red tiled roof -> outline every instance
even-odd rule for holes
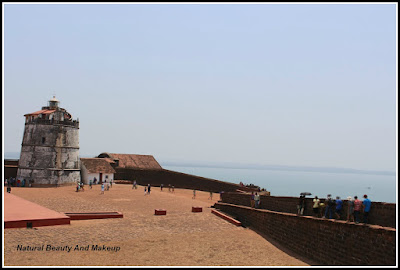
[[[108,161],[102,158],[81,158],[81,161],[82,163],[88,171],[90,173],[100,173],[98,172],[107,173],[115,173],[115,170],[113,169]]]
[[[111,164],[115,164],[115,161],[111,158],[104,158],[105,160]]]
[[[42,110],[27,114],[23,115],[26,116],[30,116],[42,114],[49,114],[54,112],[57,110],[50,110],[44,109],[46,110]]]
[[[162,169],[162,168],[152,155],[148,155],[126,154],[104,153],[100,155],[106,156],[103,158],[106,159],[110,158],[114,160],[119,160],[118,168],[127,168],[148,169]]]

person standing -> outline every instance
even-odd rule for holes
[[[104,183],[102,183],[101,186],[101,193],[99,194],[104,194]]]
[[[319,217],[324,218],[325,204],[326,203],[320,202],[319,207],[320,208],[319,211]]]
[[[150,196],[151,186],[149,183],[148,186],[147,191]]]
[[[174,186],[172,186],[172,193],[174,193]]]
[[[302,202],[302,196],[301,194],[298,200],[297,209],[297,215],[300,215]]]
[[[254,196],[254,192],[252,191],[250,199],[251,199],[251,208],[254,208],[255,206]]]
[[[331,194],[328,194],[327,197],[326,203],[325,218],[333,219],[332,218],[332,211],[333,213],[332,209],[334,205],[334,201],[332,199]]]
[[[359,222],[359,217],[362,205],[362,202],[360,200],[359,201],[357,196],[354,196],[354,215],[355,223],[358,224]]]
[[[319,201],[318,196],[314,196],[316,197],[313,200],[313,212],[316,217],[318,217],[320,204],[320,199]]]
[[[90,189],[92,189],[92,179],[91,181],[90,179],[89,184]]]
[[[144,190],[144,194],[146,197],[147,193],[147,188],[145,186]]]
[[[208,199],[211,199],[212,201],[213,194],[212,190],[211,192],[210,190],[210,195]]]
[[[347,222],[352,222],[350,221],[354,222],[354,201],[353,201],[351,196],[348,196],[347,201]]]
[[[337,196],[336,199],[335,203],[336,205],[335,214],[337,219],[340,219],[341,217],[343,205],[343,201],[341,200],[339,196]]]
[[[260,195],[256,192],[254,196],[255,208],[259,208],[260,200]]]
[[[363,221],[364,224],[367,224],[369,220],[369,213],[371,208],[371,204],[372,204],[370,199],[368,199],[368,197],[365,193],[364,197],[363,206],[363,210],[364,214]]]
[[[163,184],[161,184],[160,186],[161,192],[163,189]]]
[[[301,208],[301,215],[305,215],[306,207],[307,202],[306,197],[304,194],[303,196]]]
[[[7,183],[7,193],[11,193],[11,182],[10,179]]]
[[[193,193],[192,199],[195,199],[196,197],[196,190],[194,188]]]
[[[136,184],[136,180],[134,180],[133,183],[132,189],[137,189]]]
[[[305,195],[300,195],[297,208],[298,208],[298,215],[303,215],[304,213],[305,206],[306,200]]]

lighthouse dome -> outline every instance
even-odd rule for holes
[[[49,100],[49,107],[52,108],[57,108],[59,103],[59,101],[54,95],[53,98]]]

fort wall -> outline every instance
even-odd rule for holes
[[[396,227],[397,215],[396,204],[392,203],[376,202],[372,202],[371,210],[369,216],[369,223],[394,228]],[[294,197],[264,196],[260,195],[260,209],[265,209],[273,211],[288,213],[297,214],[297,207],[299,199],[300,198]],[[246,206],[250,206],[251,196],[250,194],[244,194],[238,193],[226,192],[222,194],[222,202],[226,203]],[[303,215],[308,215],[312,216],[313,212],[312,208],[313,204],[312,202],[313,198],[306,198],[306,207]],[[347,201],[343,199],[343,211],[341,219],[346,221],[347,217]],[[320,198],[322,203],[326,200]],[[361,222],[363,217],[361,212]]]
[[[18,167],[18,160],[12,159],[14,160],[9,159],[5,159],[3,160],[4,164],[4,178],[8,179],[12,177],[16,179]]]
[[[316,262],[321,265],[330,265],[334,266],[341,265],[355,266],[368,265],[375,265],[392,266],[396,265],[396,229],[374,225],[364,225],[333,220],[310,217],[311,216],[299,216],[295,214],[279,212],[262,209],[256,209],[246,206],[223,203],[216,203],[215,207],[241,221],[243,225],[248,226],[269,240],[273,240],[296,253]]]
[[[220,192],[222,191],[226,192],[230,191],[233,192],[239,189],[245,191],[251,191],[251,188],[243,187],[237,184],[202,177],[168,170],[163,169],[159,170],[141,170],[125,168],[121,168],[115,167],[116,172],[114,176],[114,180],[129,180],[131,184],[135,179],[139,185],[145,185],[150,184],[153,186],[159,186],[162,184],[167,188],[169,184],[173,185],[175,188],[194,189],[204,191]]]

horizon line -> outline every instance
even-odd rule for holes
[[[160,159],[164,161],[156,160],[161,164],[166,166],[197,167],[215,168],[236,169],[245,169],[266,170],[289,171],[317,172],[334,173],[350,173],[361,174],[384,175],[396,175],[396,171],[382,170],[372,170],[358,169],[339,167],[329,167],[323,166],[319,167],[309,166],[282,165],[270,164],[240,163],[232,162],[211,162],[207,163],[206,161],[176,161],[165,159]],[[20,156],[20,152],[4,152],[3,159],[19,159],[15,157],[17,153]],[[79,157],[93,157],[98,155],[91,155],[84,154]],[[8,158],[5,157],[9,156]]]
[[[170,161],[161,162],[166,166],[187,167],[200,167],[213,168],[236,169],[242,169],[265,170],[288,171],[318,172],[329,173],[348,173],[359,174],[382,175],[390,175],[395,176],[397,171],[379,170],[365,170],[349,168],[337,167],[318,167],[306,166],[284,165],[258,164],[233,163],[215,162],[211,163],[197,162],[190,162]]]

